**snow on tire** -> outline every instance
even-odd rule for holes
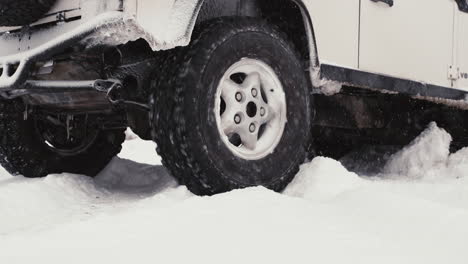
[[[254,18],[241,18],[229,19],[225,18],[211,21],[198,28],[189,47],[167,52],[160,64],[164,69],[158,69],[165,74],[154,82],[154,91],[153,136],[158,145],[158,150],[170,172],[183,184],[196,194],[209,195],[252,186],[264,186],[276,191],[282,191],[294,177],[307,155],[312,115],[312,101],[303,65],[294,47],[282,33],[267,23]]]
[[[21,26],[28,25],[38,20],[51,9],[51,7],[55,4],[56,0],[0,0],[0,26]]]

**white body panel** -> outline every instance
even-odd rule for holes
[[[157,49],[165,49],[172,48],[179,45],[187,45],[189,41],[192,30],[194,26],[197,12],[199,8],[199,0],[167,0],[163,1],[145,0],[137,0],[135,3],[136,19],[139,25],[157,41],[159,46]],[[127,1],[130,3],[133,1]]]
[[[49,14],[66,11],[66,17],[81,17],[81,19],[65,23],[58,23],[56,27],[25,32],[27,38],[23,37],[24,34],[11,34],[7,33],[0,36],[0,46],[1,44],[0,56],[14,55],[40,46],[51,40],[67,33],[104,13],[111,13],[115,11],[123,11],[123,21],[127,24],[128,28],[111,29],[120,31],[120,35],[115,39],[116,43],[106,42],[110,44],[121,44],[141,38],[146,39],[154,50],[170,49],[179,46],[188,45],[201,1],[195,0],[125,0],[121,3],[121,0],[60,0],[52,9]],[[33,26],[58,20],[56,15],[49,15],[33,24]],[[20,27],[0,27],[0,32],[12,32],[20,30]],[[112,31],[113,37],[119,34]]]
[[[457,8],[454,0],[396,0],[393,8],[382,2],[377,3],[369,0],[362,0],[361,14],[360,69],[366,71],[379,73],[402,78],[420,81],[431,84],[450,87],[452,82],[448,79],[448,68],[452,63],[452,55],[454,43],[453,27],[454,13]]]
[[[454,67],[456,67],[455,73],[458,74],[458,78],[454,83],[454,87],[460,89],[468,91],[468,13],[461,12],[457,11],[456,15],[455,32],[456,45],[454,55],[455,62],[454,63]]]
[[[79,9],[80,7],[80,0],[67,0],[65,1],[58,1],[49,13],[56,13],[64,10],[68,10]]]
[[[359,0],[305,0],[304,3],[307,7],[312,20],[315,36],[319,59],[321,63],[333,64],[351,68],[358,68],[358,62],[359,26]]]

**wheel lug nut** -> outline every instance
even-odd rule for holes
[[[241,93],[239,91],[238,94],[237,92],[235,96],[237,101],[240,102],[243,100],[243,97]]]
[[[266,109],[263,107],[261,107],[260,112],[261,116],[265,116],[266,112]]]
[[[256,125],[252,123],[249,128],[249,129],[251,133],[255,132],[256,128]]]
[[[255,89],[252,89],[252,95],[253,97],[257,97],[258,93],[257,89],[253,88]]]
[[[240,115],[235,115],[234,120],[236,124],[240,124],[242,121],[242,119]]]

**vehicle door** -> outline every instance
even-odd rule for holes
[[[453,83],[448,76],[448,67],[453,64],[454,37],[453,28],[456,5],[455,0],[361,0],[360,38],[359,57],[359,69],[411,80],[420,81],[435,85],[451,87]]]

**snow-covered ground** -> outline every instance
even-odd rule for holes
[[[126,142],[122,153],[95,180],[77,175],[52,175],[43,179],[27,179],[12,176],[0,170],[0,263],[113,263],[342,263],[443,264],[468,264],[468,157],[468,148],[450,156],[448,150],[450,135],[433,125],[412,144],[390,157],[377,176],[369,177],[348,171],[340,162],[320,157],[303,166],[296,179],[282,195],[262,188],[253,188],[210,197],[196,197],[180,186],[166,173],[154,151],[154,144],[136,139]]]

